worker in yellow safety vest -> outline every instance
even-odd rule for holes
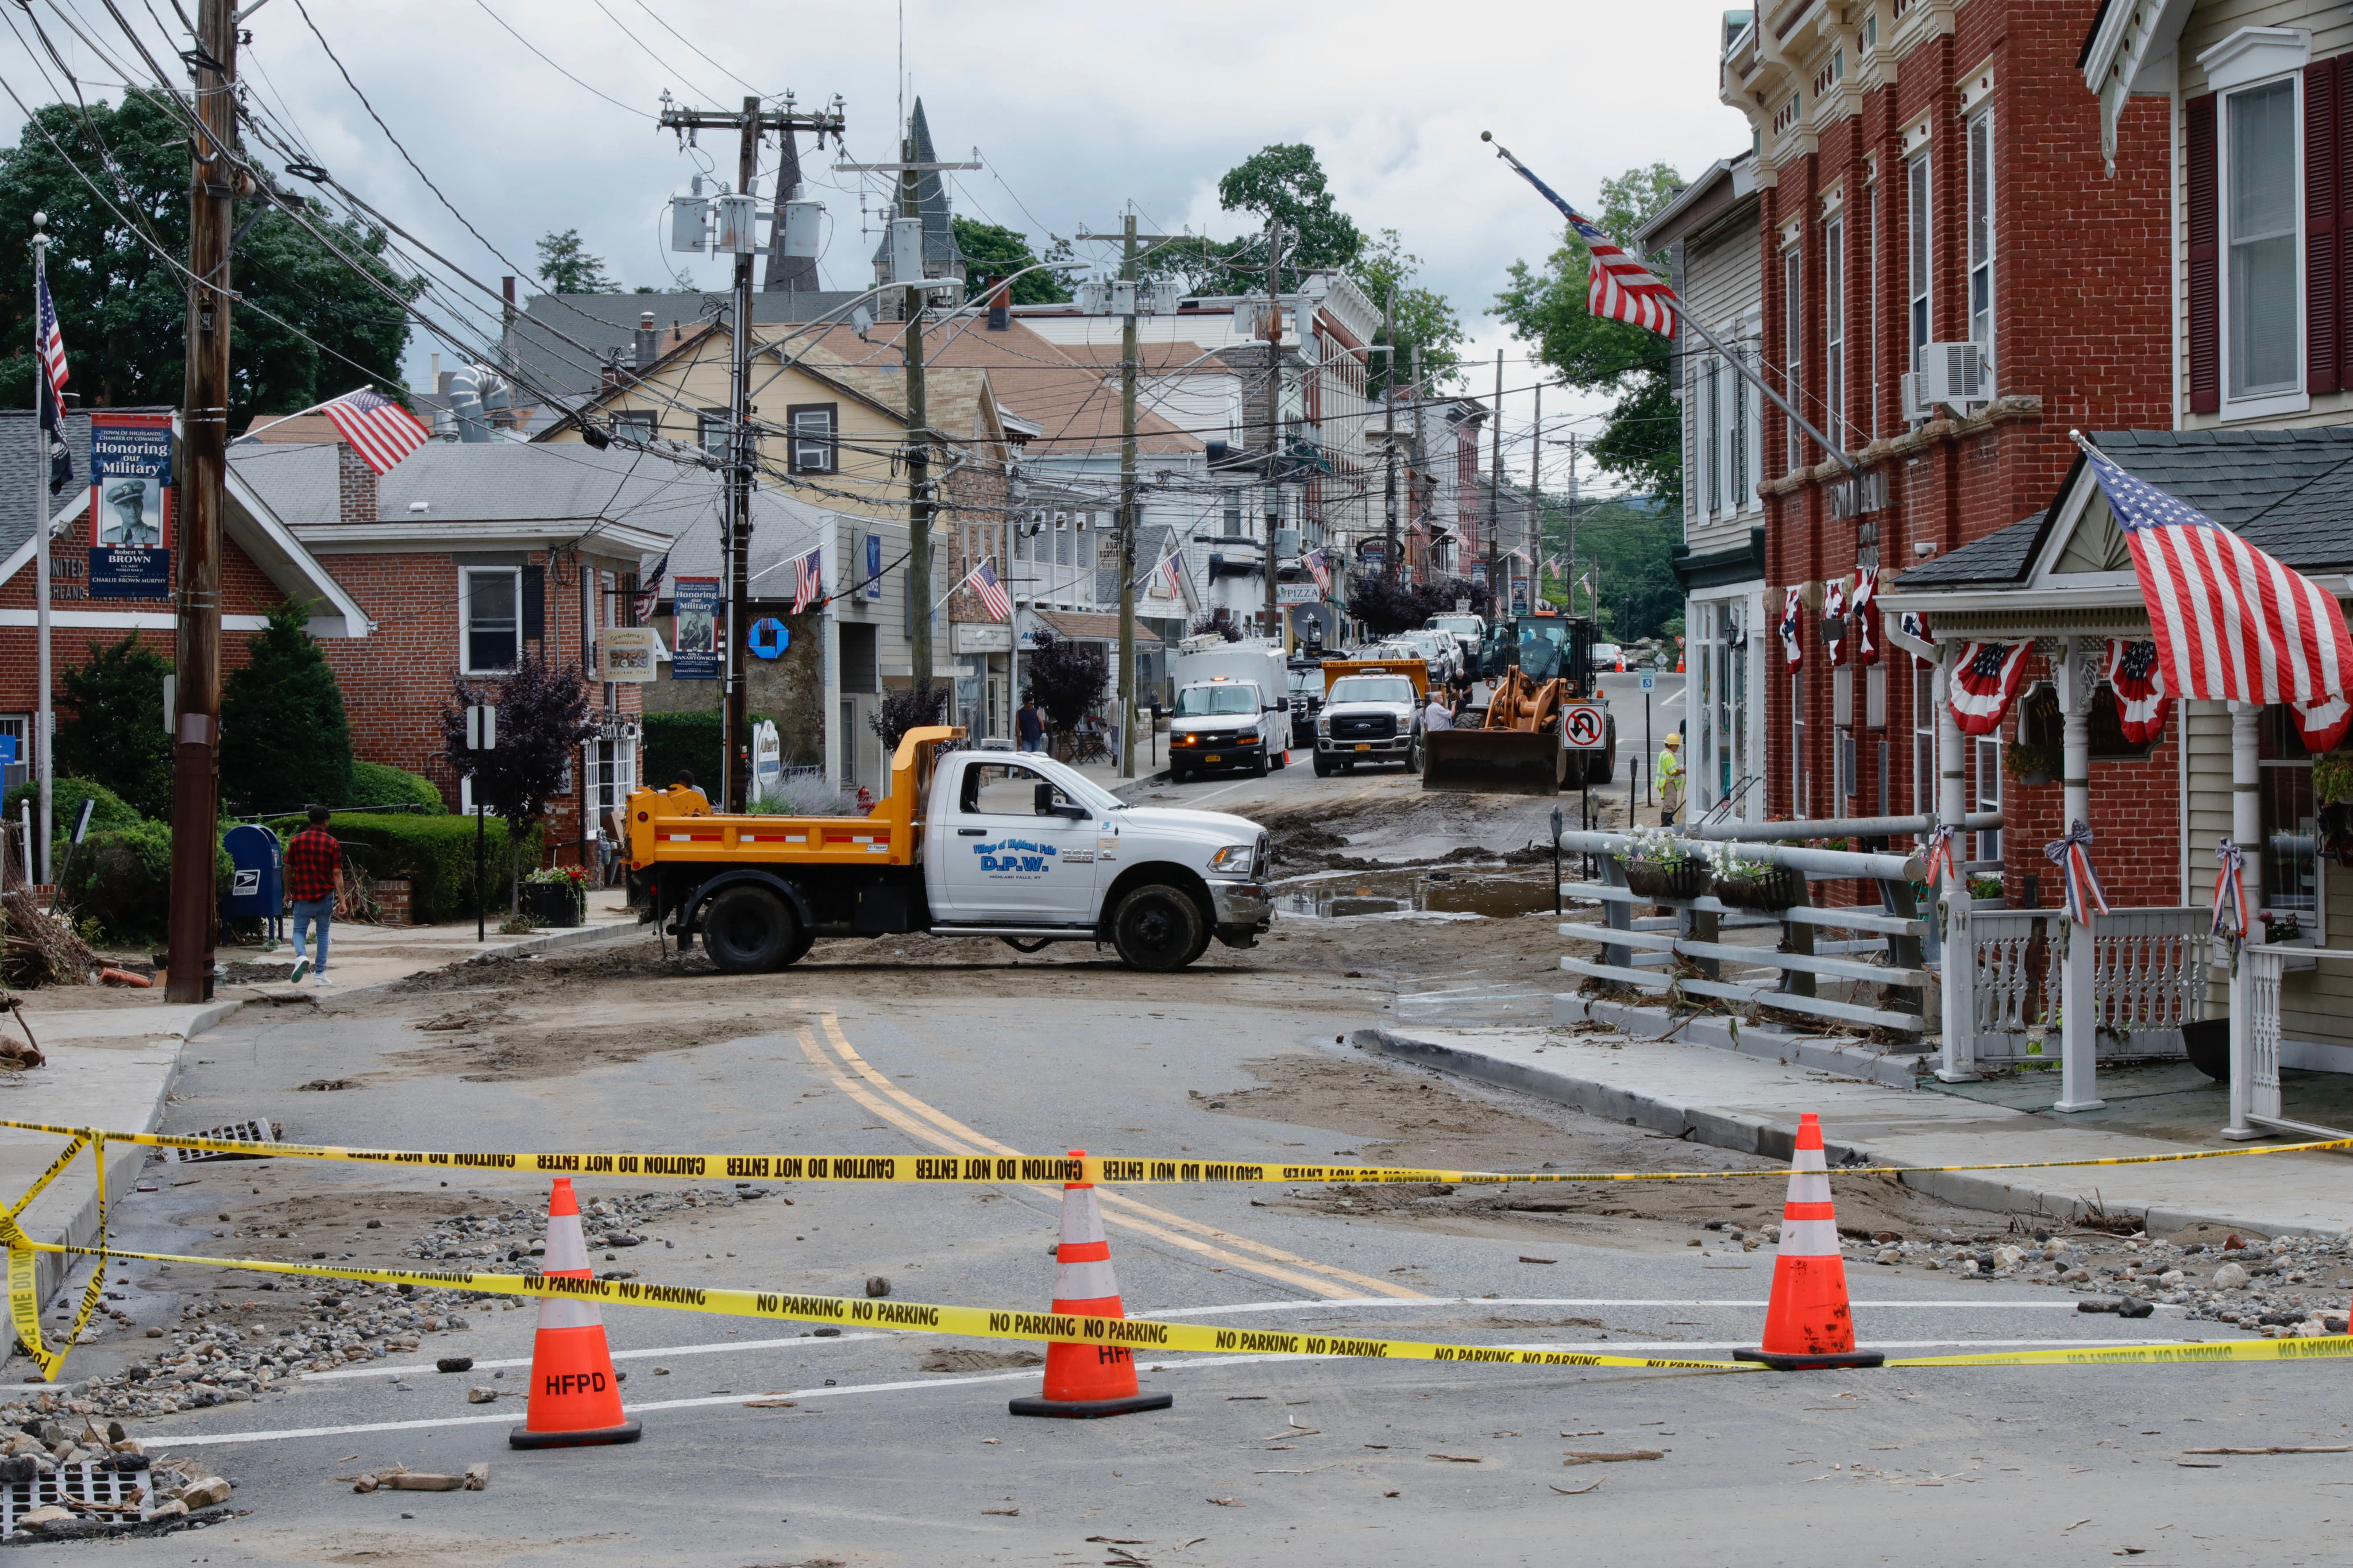
[[[1662,747],[1656,758],[1656,786],[1662,810],[1661,825],[1672,825],[1683,804],[1684,786],[1684,771],[1680,753],[1681,734],[1672,731],[1664,739]]]

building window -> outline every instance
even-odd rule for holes
[[[2224,203],[2227,247],[2225,331],[2229,396],[2234,399],[2298,391],[2301,349],[2299,188],[2296,79],[2290,77],[2228,94],[2223,118],[2227,186]]]
[[[1853,721],[1854,667],[1843,664],[1832,669],[1832,704],[1831,720],[1834,729],[1834,811],[1859,793]]]
[[[2262,836],[2262,908],[2278,917],[2294,914],[2302,931],[2316,942],[2321,940],[2323,858],[2317,853],[2316,817],[2312,761],[2288,708],[2275,705],[2263,710],[2258,730],[2259,782]]]
[[[1806,738],[1806,688],[1803,671],[1791,675],[1792,729],[1791,743],[1792,817],[1802,819],[1810,816],[1809,797]]]
[[[522,601],[523,571],[521,567],[465,568],[460,573],[461,632],[465,668],[467,673],[501,673],[517,668],[522,650]]]
[[[1863,727],[1873,730],[1884,730],[1887,725],[1887,667],[1883,662],[1864,667],[1864,710]]]
[[[1930,159],[1924,153],[1906,163],[1907,198],[1907,287],[1910,371],[1919,370],[1919,352],[1931,341],[1931,244]]]
[[[1866,444],[1878,431],[1879,388],[1881,384],[1880,296],[1877,246],[1882,233],[1881,184],[1875,181],[1867,186],[1862,218],[1865,226],[1859,248],[1864,260],[1865,296],[1867,300],[1866,378],[1861,417],[1855,426]]]
[[[723,408],[708,408],[700,411],[698,417],[698,445],[709,455],[724,459],[730,456],[730,411]]]
[[[1828,433],[1842,446],[1848,444],[1845,433],[1843,247],[1844,226],[1842,218],[1833,218],[1823,230],[1824,263],[1825,410]]]
[[[1785,325],[1785,351],[1784,372],[1785,394],[1793,407],[1801,406],[1804,396],[1801,379],[1803,330],[1802,325],[1802,268],[1799,249],[1793,246],[1783,252],[1783,311]],[[1795,419],[1786,420],[1787,429],[1785,470],[1793,470],[1803,465],[1803,436]]]
[[[1969,340],[1980,349],[1988,364],[1993,363],[1994,213],[1993,121],[1990,110],[1978,114],[1968,122],[1966,139],[1968,160],[1968,236],[1969,319]]]
[[[836,405],[788,405],[786,416],[790,437],[791,470],[802,474],[831,474],[839,472]]]
[[[1706,510],[1711,516],[1721,511],[1725,505],[1724,466],[1720,459],[1724,435],[1723,408],[1723,367],[1720,361],[1711,356],[1703,363],[1702,383],[1704,420],[1702,457],[1705,474]]]
[[[1746,377],[1735,369],[1729,374],[1732,402],[1729,434],[1730,447],[1729,459],[1732,506],[1736,511],[1756,503],[1750,475],[1750,454],[1756,445],[1757,403],[1751,399],[1751,389]],[[1742,363],[1754,367],[1761,356],[1746,342],[1736,350]]]
[[[1861,32],[1861,46],[1865,52],[1874,49],[1878,42],[1878,34],[1876,12],[1865,15]]]
[[[1968,810],[1985,814],[2001,811],[2003,746],[1999,731],[1995,735],[1977,738],[1969,747],[1974,775]],[[1975,834],[1975,860],[1993,863],[2002,858],[2002,835],[2000,829],[1985,829]]]
[[[1923,816],[1937,811],[1937,770],[1936,743],[1937,721],[1935,667],[1913,655],[1913,812]]]
[[[658,418],[653,411],[627,411],[614,414],[612,420],[615,434],[622,438],[649,442],[654,440],[658,434]]]

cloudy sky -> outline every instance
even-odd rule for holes
[[[1721,7],[1696,0],[1295,5],[1200,0],[1175,7],[1017,6],[944,0],[840,0],[827,5],[737,0],[247,0],[252,38],[241,62],[255,101],[340,179],[480,277],[506,273],[403,162],[306,25],[304,10],[385,123],[459,211],[505,255],[529,264],[539,235],[573,227],[626,285],[665,284],[678,263],[702,287],[724,288],[725,265],[663,249],[663,205],[700,168],[733,176],[733,144],[683,150],[652,121],[661,93],[712,108],[791,89],[804,107],[843,99],[853,161],[892,157],[902,94],[922,97],[943,158],[981,157],[985,170],[955,176],[958,211],[1042,237],[1114,227],[1130,200],[1150,226],[1230,236],[1240,225],[1216,205],[1219,175],[1263,144],[1303,141],[1316,146],[1341,205],[1367,231],[1394,226],[1474,331],[1475,391],[1492,390],[1493,352],[1506,353],[1507,428],[1525,432],[1536,372],[1488,313],[1510,261],[1548,254],[1560,228],[1553,212],[1476,139],[1488,128],[1574,202],[1591,203],[1601,177],[1662,158],[1689,174],[1748,142],[1744,120],[1715,100]],[[118,93],[127,56],[104,8],[90,0],[32,0],[61,54],[94,97]],[[862,285],[874,239],[859,232],[881,183],[830,172],[832,151],[803,164],[831,217],[827,286]],[[58,96],[56,65],[0,37],[0,71],[28,103]],[[1546,425],[1596,406],[1557,392],[1546,400]],[[421,384],[436,344],[419,333],[406,372]],[[189,41],[154,32],[147,43],[160,60]],[[69,17],[113,59],[73,38]],[[1566,478],[1565,464],[1547,455],[1547,482]]]

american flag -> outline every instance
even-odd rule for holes
[[[2137,479],[2078,437],[2095,478],[2126,537],[2168,689],[2185,699],[2321,706],[2345,694],[2353,673],[2353,641],[2335,596],[2182,501]]]
[[[1625,251],[1608,233],[1588,219],[1499,144],[1496,151],[1565,216],[1572,231],[1588,245],[1590,254],[1588,312],[1595,318],[1621,321],[1672,337],[1675,330],[1678,302],[1672,288]]]
[[[812,549],[794,561],[796,584],[792,613],[800,614],[823,596],[821,570],[822,545]]]
[[[640,625],[648,624],[655,613],[660,595],[660,585],[667,574],[670,557],[667,552],[647,575],[640,579],[632,605],[635,621]]]
[[[1157,571],[1159,576],[1166,584],[1167,596],[1180,598],[1183,595],[1181,556],[1173,552],[1163,560]]]
[[[984,606],[993,620],[1010,622],[1012,618],[1013,607],[1009,595],[997,574],[991,558],[983,560],[970,578]]]
[[[1983,736],[1996,732],[2022,683],[2031,642],[2013,644],[1971,643],[1962,647],[1951,680],[1950,707],[1959,729],[1966,734]]]
[[[2106,678],[2116,697],[2122,736],[2129,744],[2143,745],[2160,740],[2168,712],[2170,700],[2154,642],[2109,640]]]
[[[1331,589],[1332,574],[1328,558],[1325,550],[1318,549],[1303,558],[1302,563],[1316,584],[1320,594],[1328,595]]]
[[[47,288],[45,267],[37,270],[37,352],[44,372],[39,405],[39,425],[48,447],[50,494],[54,496],[61,493],[73,480],[71,456],[61,427],[62,393],[69,375],[65,353],[51,295]]]
[[[430,431],[396,401],[364,387],[325,403],[318,407],[375,474],[383,475],[430,438]]]

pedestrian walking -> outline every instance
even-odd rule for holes
[[[319,988],[331,985],[327,973],[331,926],[337,899],[344,889],[340,843],[326,830],[332,814],[328,807],[314,805],[307,809],[309,826],[291,839],[283,857],[284,885],[293,916],[292,941],[296,960],[290,980],[297,984],[311,974]],[[306,938],[316,924],[315,960],[306,953]]]
[[[1045,749],[1045,730],[1042,711],[1037,705],[1034,696],[1025,695],[1023,702],[1017,714],[1017,732],[1019,748],[1024,752],[1042,752]]]
[[[1662,809],[1661,821],[1662,826],[1672,825],[1682,806],[1684,790],[1684,771],[1680,752],[1682,738],[1679,732],[1671,731],[1664,738],[1662,747],[1656,760],[1656,785]]]

